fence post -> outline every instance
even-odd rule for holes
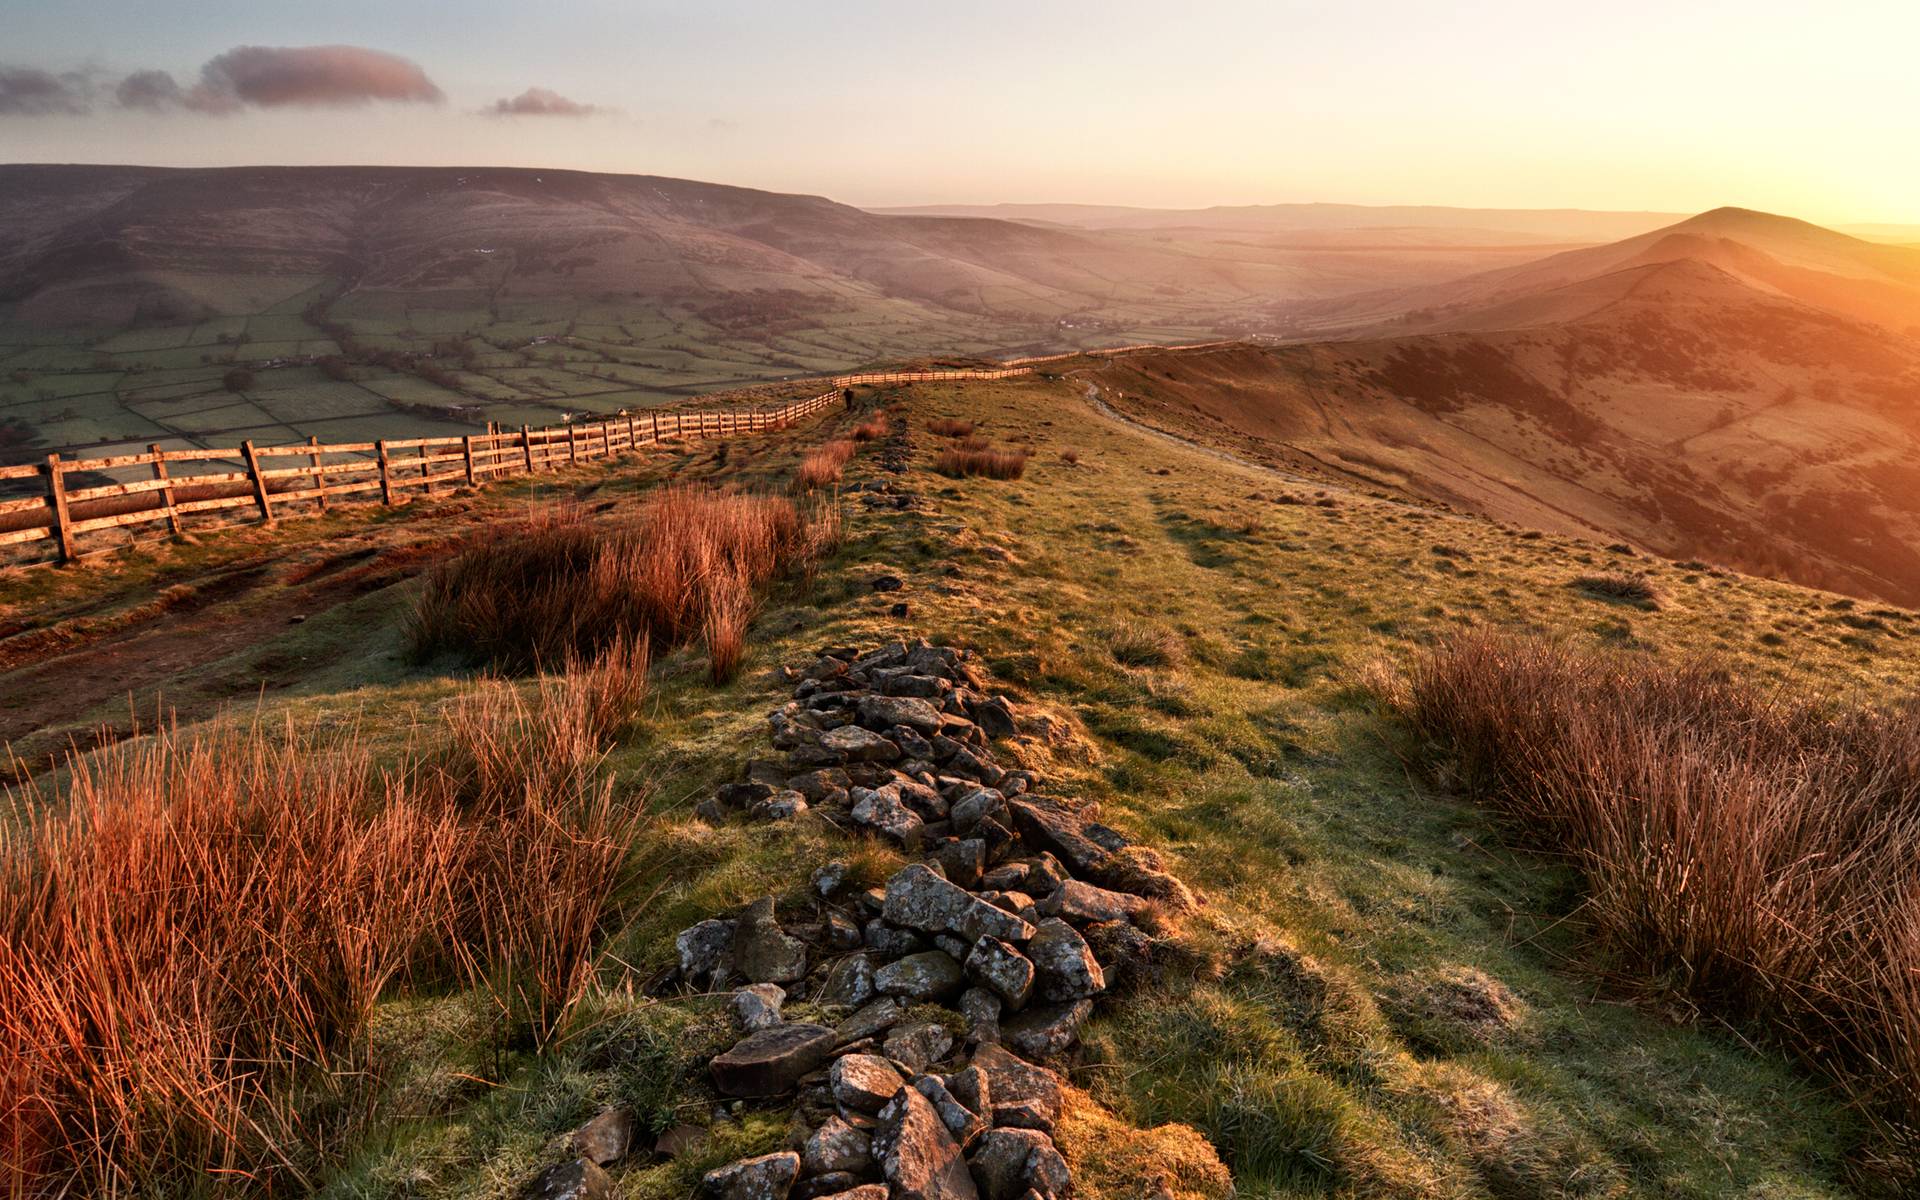
[[[243,441],[242,449],[263,523],[270,522],[273,518],[265,479],[261,472],[253,441],[250,439]]]
[[[636,451],[638,446],[636,424],[636,417],[629,411],[626,415],[627,432],[628,436],[627,448],[629,452]]]
[[[653,444],[658,444],[660,440],[659,417],[658,410],[650,411],[651,435],[651,440]]]
[[[44,469],[47,475],[48,501],[61,562],[72,562],[76,557],[69,508],[59,453],[49,453]]]
[[[381,438],[376,444],[379,468],[380,487],[382,498],[382,503],[389,506],[393,505],[393,497],[387,441]]]
[[[430,463],[432,448],[423,443],[418,448],[420,467],[420,473],[423,481],[430,480],[432,471]],[[423,494],[430,497],[433,493],[433,486],[431,482],[422,482]]]
[[[521,430],[521,436],[523,447],[523,458],[526,472],[530,477],[534,472],[534,461],[531,440],[530,426],[523,423]]]
[[[315,472],[313,477],[314,485],[318,492],[317,498],[322,513],[329,509],[329,501],[326,490],[327,486],[327,478],[322,469],[322,455],[318,448],[318,435],[310,435],[308,444],[315,448],[310,455],[310,463]]]
[[[463,435],[463,447],[465,462],[465,473],[467,486],[471,488],[476,486],[474,451],[472,435]]]
[[[577,429],[571,422],[567,427],[569,443],[568,460],[570,464],[577,462]]]
[[[159,444],[150,444],[149,451],[154,456],[153,469],[155,479],[166,483],[160,490],[162,503],[165,511],[170,535],[179,536],[181,532],[181,525],[175,505],[175,494],[168,469],[165,464],[165,452]]]

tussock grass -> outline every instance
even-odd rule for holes
[[[886,437],[888,431],[888,425],[885,419],[881,417],[874,417],[855,427],[850,435],[851,439],[856,442],[871,441]]]
[[[934,469],[939,473],[953,477],[978,476],[1001,480],[1018,479],[1023,475],[1030,456],[1029,452],[1023,449],[988,449],[980,439],[970,439],[943,450],[935,458]],[[970,442],[981,441],[980,446],[969,448]]]
[[[833,440],[822,444],[806,454],[796,469],[794,486],[801,491],[809,491],[829,487],[839,482],[845,467],[858,449],[854,440]]]
[[[1661,599],[1660,591],[1646,575],[1618,572],[1578,575],[1569,584],[1576,589],[1603,598],[1651,609],[1659,606]]]
[[[479,539],[430,576],[413,613],[411,634],[416,653],[457,652],[514,672],[598,656],[624,640],[658,650],[702,640],[708,649],[716,679],[727,679],[738,664],[759,589],[779,575],[808,568],[839,539],[838,513],[824,506],[805,513],[792,500],[676,486],[659,491],[628,518],[597,524],[576,508],[551,508]]]
[[[936,436],[954,438],[966,437],[974,433],[976,426],[975,422],[951,418],[937,418],[928,422],[927,430]]]
[[[1702,660],[1666,663],[1624,653],[1582,652],[1540,640],[1480,633],[1457,636],[1422,654],[1404,676],[1385,686],[1393,702],[1434,748],[1437,765],[1533,844],[1574,862],[1589,892],[1584,914],[1619,971],[1669,990],[1705,1012],[1771,1031],[1785,1048],[1838,1079],[1871,1111],[1905,1124],[1920,1116],[1920,911],[1920,705],[1849,709],[1763,691]],[[1912,1149],[1910,1128],[1896,1134]]]
[[[1178,633],[1168,628],[1136,622],[1126,622],[1113,628],[1108,637],[1107,646],[1114,660],[1124,666],[1168,668],[1180,666],[1186,661],[1186,643]]]
[[[79,1194],[170,1194],[203,1188],[210,1174],[305,1186],[320,1158],[317,1145],[369,1119],[367,1027],[376,1000],[395,983],[481,985],[496,1002],[502,1039],[549,1039],[589,985],[602,928],[631,868],[646,819],[644,805],[618,797],[597,771],[610,718],[635,703],[630,657],[539,683],[537,699],[489,680],[449,704],[446,741],[415,766],[384,766],[356,739],[327,744],[292,729],[230,726],[184,735],[170,729],[70,761],[59,792],[12,794],[12,821],[0,825],[0,1190],[20,1196],[51,1186]]]

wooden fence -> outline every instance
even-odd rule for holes
[[[375,501],[391,505],[443,488],[478,487],[506,478],[609,457],[665,441],[750,435],[790,425],[832,407],[849,387],[944,380],[999,379],[1030,374],[1038,363],[1143,350],[1203,348],[1141,346],[1011,360],[1001,368],[858,373],[833,377],[829,391],[781,405],[699,409],[671,408],[625,412],[593,422],[455,436],[325,444],[313,439],[304,444],[166,450],[155,444],[142,454],[70,459],[51,453],[44,463],[0,467],[0,483],[38,477],[44,482],[41,494],[0,500],[0,547],[21,563],[69,562],[87,553],[81,540],[108,530],[161,525],[168,536],[184,533],[188,519],[247,510],[264,523],[291,510],[321,513],[337,503]],[[112,479],[73,487],[68,478],[86,474]]]

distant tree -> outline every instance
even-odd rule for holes
[[[244,367],[234,367],[226,372],[223,377],[223,385],[226,391],[238,393],[249,390],[255,385],[255,375],[253,371]]]
[[[328,379],[339,382],[351,381],[352,377],[349,365],[344,358],[337,356],[327,356],[319,360],[318,367],[322,374]]]

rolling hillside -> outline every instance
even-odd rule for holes
[[[1671,231],[1454,286],[1456,309],[1414,319],[1433,332],[1286,347],[1159,355],[1113,363],[1094,377],[1110,404],[1151,423],[1251,453],[1536,528],[1623,540],[1675,559],[1701,558],[1863,595],[1913,602],[1920,591],[1920,346],[1859,314],[1868,309],[1899,320],[1906,256],[1775,218],[1739,217],[1769,234],[1762,247],[1705,234],[1731,218],[1711,213],[1690,232]]]

